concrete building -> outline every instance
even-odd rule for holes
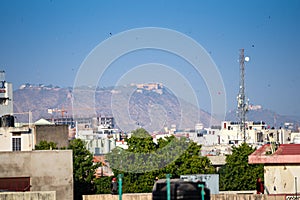
[[[52,142],[56,143],[58,148],[67,147],[69,143],[68,136],[68,125],[35,125],[27,126],[29,125],[18,127],[14,127],[13,122],[11,127],[0,127],[0,151],[31,151],[36,147],[34,146],[44,140],[45,141]]]
[[[116,146],[116,141],[114,139],[104,138],[95,138],[93,139],[87,139],[83,140],[85,141],[87,145],[86,145],[89,151],[93,153],[95,155],[101,155],[110,153],[112,149],[114,149]]]
[[[131,84],[134,85],[139,89],[150,90],[156,90],[164,88],[162,87],[164,86],[160,83],[147,83],[145,84]]]
[[[220,169],[222,167],[226,164],[226,156],[222,155],[223,156],[207,156],[207,157],[210,161],[212,165],[216,170],[217,173]]]
[[[0,152],[3,151],[31,151],[33,148],[35,144],[33,142],[33,135],[30,128],[28,127],[0,127]]]
[[[40,125],[37,124],[32,127],[32,131],[34,135],[34,144],[38,144],[42,141],[45,141],[52,142],[56,143],[58,148],[67,147],[69,144],[68,135],[69,137],[69,132],[68,125],[63,125],[65,124],[59,125],[52,124],[44,125],[40,124]]]
[[[259,122],[247,121],[246,124],[246,142],[250,144],[261,144],[269,142],[277,142],[281,144],[285,144],[289,143],[290,131],[285,129],[276,129],[268,127],[265,123],[261,121]],[[227,121],[223,121],[222,124],[220,132],[220,144],[239,144],[245,141],[242,133],[240,131],[240,124],[237,122]]]
[[[73,171],[72,150],[58,150],[50,151],[44,150],[42,151],[12,152],[0,152],[0,179],[4,184],[0,184],[0,190],[21,191],[56,191],[56,199],[73,200]],[[14,184],[10,184],[12,179],[15,181]]]
[[[264,164],[264,173],[265,193],[270,194],[285,194],[292,195],[296,193],[300,190],[300,186],[299,182],[300,176],[300,144],[282,144],[278,146],[271,144],[266,144],[251,154],[248,158],[250,164]]]
[[[120,141],[128,136],[123,133],[120,133],[118,129],[114,128],[115,126],[114,118],[109,116],[98,116],[100,117],[75,119],[76,121],[76,133],[75,137],[81,139],[86,142],[87,149],[95,155],[101,155],[109,153],[113,149],[117,146],[117,141]]]
[[[86,142],[86,146],[89,151],[96,155],[101,155],[109,153],[113,149],[116,147],[116,140],[118,140],[119,134],[111,131],[115,129],[108,129],[107,128],[108,132],[104,132],[102,128],[101,131],[94,132],[92,128],[82,128],[78,130],[77,131],[77,138],[81,139]]]
[[[296,144],[300,144],[300,133],[299,132],[295,133],[296,132],[291,132],[291,141],[289,142]]]
[[[10,83],[6,82],[5,77],[5,71],[0,71],[0,117],[4,115],[10,114],[10,116],[13,112],[13,90],[12,83]]]
[[[189,138],[195,142],[202,145],[207,146],[217,145],[220,144],[220,131],[219,129],[205,128],[201,128],[203,129],[194,130],[196,131],[191,131],[189,134]]]
[[[190,139],[195,142],[204,146],[213,146],[217,147],[219,145],[238,145],[244,142],[244,138],[242,133],[240,130],[240,125],[238,122],[228,121],[223,121],[220,126],[216,126],[208,128],[204,128],[201,123],[195,124],[195,129],[187,130],[177,130],[175,126],[170,129],[165,128],[165,133],[160,135],[164,135],[168,134],[180,137],[186,137]],[[279,129],[271,128],[266,124],[262,121],[257,122],[251,121],[246,121],[246,143],[251,144],[256,146],[260,146],[267,143],[274,142],[281,144],[286,144],[300,141],[300,134],[299,136],[295,133],[293,133],[289,128],[285,127]],[[289,122],[285,124],[290,124]]]
[[[20,125],[16,127],[15,118],[13,111],[13,89],[11,83],[6,82],[5,77],[5,72],[0,70],[0,151],[31,151],[37,143],[43,140],[50,141],[57,143],[57,147],[64,147],[68,146],[68,127],[64,125],[59,126],[47,124],[44,124],[46,120],[41,120],[35,125],[32,124],[29,115],[29,123],[25,125]],[[31,112],[28,112],[30,116]]]

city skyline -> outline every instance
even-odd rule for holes
[[[25,83],[55,85],[62,87],[72,87],[80,67],[89,54],[102,42],[121,33],[135,28],[152,27],[158,27],[177,31],[193,39],[203,47],[214,62],[221,75],[226,93],[227,110],[236,109],[236,98],[239,88],[239,49],[245,48],[245,55],[250,56],[250,62],[246,63],[246,94],[252,104],[276,111],[281,114],[299,116],[300,110],[299,102],[300,68],[296,58],[300,55],[298,48],[300,44],[300,12],[300,1],[283,1],[276,0],[271,2],[263,1],[186,1],[91,1],[87,2],[77,1],[37,1],[31,0],[26,2],[20,1],[1,1],[0,6],[0,44],[0,70],[6,70],[6,80],[13,83],[15,89]],[[124,55],[110,66],[99,82],[100,86],[104,87],[116,85],[122,78],[138,66],[150,63],[159,63],[170,66],[187,80],[194,90],[199,100],[199,107],[210,112],[211,106],[210,94],[205,81],[191,69],[190,64],[174,55],[160,51],[147,49]],[[129,76],[128,81],[136,82],[144,80],[149,82],[147,70],[139,70],[139,80]]]

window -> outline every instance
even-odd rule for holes
[[[0,81],[0,88],[3,89],[5,88],[5,81]]]
[[[12,138],[12,151],[21,151],[21,138]]]
[[[30,177],[9,177],[7,178],[0,178],[0,191],[20,191],[24,192],[26,191],[30,191],[30,186],[31,188],[30,181]]]

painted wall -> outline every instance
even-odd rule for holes
[[[44,151],[12,152],[0,152],[0,177],[30,177],[31,186],[30,191],[56,191],[56,199],[73,200],[73,171],[72,150],[55,150],[51,151],[45,150]]]
[[[274,166],[266,165],[264,167],[264,181],[266,189],[268,190],[270,194],[291,194],[295,193],[296,190],[295,185],[295,177],[299,177],[297,179],[297,190],[299,193],[300,189],[300,166],[298,165],[288,164],[290,165],[272,165]]]
[[[12,138],[21,138],[21,151],[31,151],[32,149],[33,144],[32,143],[33,138],[29,128],[27,127],[0,127],[0,152],[3,151],[12,151]]]

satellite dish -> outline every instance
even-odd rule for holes
[[[249,62],[250,59],[247,55],[247,58],[246,56],[244,60],[247,62]]]

